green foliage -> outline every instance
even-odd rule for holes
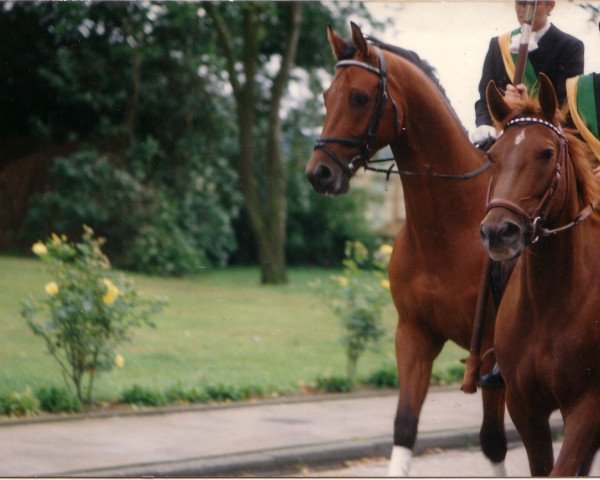
[[[354,185],[348,194],[332,198],[316,193],[306,178],[305,171],[308,155],[314,145],[314,135],[307,134],[315,125],[322,122],[322,100],[317,95],[322,87],[318,84],[313,84],[317,101],[308,98],[302,109],[290,114],[286,126],[289,149],[287,224],[287,242],[286,255],[290,264],[315,264],[327,266],[341,265],[346,241],[357,240],[371,249],[375,247],[377,239],[372,227],[366,217],[368,203],[379,199],[365,189]]]
[[[465,368],[464,364],[456,363],[455,364],[449,365],[444,368],[433,368],[432,374],[431,383],[443,385],[461,382],[464,376]]]
[[[40,402],[32,392],[28,389],[22,392],[12,391],[0,395],[0,414],[10,416],[30,416],[39,412],[40,408]]]
[[[130,340],[130,330],[144,324],[153,326],[150,317],[160,311],[165,301],[141,299],[130,281],[123,277],[118,279],[111,273],[108,258],[100,251],[103,240],[95,238],[92,229],[84,227],[83,240],[78,243],[69,243],[66,238],[55,235],[44,243],[38,241],[32,249],[47,265],[52,281],[45,285],[47,298],[24,302],[21,313],[34,334],[43,338],[48,352],[58,363],[66,383],[75,387],[77,398],[84,403],[91,402],[94,381],[98,373],[110,371],[115,364],[122,364],[123,358],[114,351],[119,342]],[[39,317],[46,318],[41,323]]]
[[[389,302],[389,282],[386,277],[386,268],[391,250],[390,245],[382,245],[379,250],[374,253],[370,252],[361,242],[347,242],[345,250],[344,270],[342,276],[332,277],[333,282],[328,285],[314,284],[314,288],[341,321],[343,329],[342,341],[346,352],[348,377],[351,382],[355,380],[357,364],[360,357],[370,345],[376,345],[385,333],[382,323],[382,315],[385,307]]]
[[[332,393],[339,393],[352,392],[354,381],[348,377],[342,376],[331,376],[329,377],[318,377],[316,381],[316,386],[317,390]]]
[[[159,407],[167,404],[167,396],[160,391],[148,387],[144,387],[137,385],[135,385],[123,391],[120,397],[120,401],[124,403],[145,406]]]
[[[35,390],[35,395],[39,401],[42,410],[52,413],[59,413],[61,412],[74,413],[82,411],[82,404],[79,399],[72,395],[66,388],[62,387],[50,386],[52,387],[41,387]]]
[[[209,398],[204,389],[194,387],[186,388],[179,381],[178,383],[168,388],[165,393],[166,398],[169,403],[208,403]]]
[[[378,388],[399,388],[399,382],[397,373],[397,369],[395,365],[390,366],[382,367],[376,370],[370,374],[367,378],[366,383],[371,386]]]

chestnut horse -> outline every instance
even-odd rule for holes
[[[542,73],[540,77],[539,104],[525,103],[512,111],[493,84],[488,85],[487,97],[491,115],[505,130],[488,154],[494,163],[487,214],[481,225],[482,240],[493,259],[502,260],[519,257],[505,291],[496,319],[495,353],[506,383],[506,396],[509,412],[526,448],[532,475],[571,476],[588,473],[594,456],[600,445],[600,295],[595,294],[600,270],[600,216],[595,207],[600,189],[592,174],[590,153],[575,136],[564,132],[559,125],[556,96],[550,81]],[[564,423],[564,441],[555,465],[548,417],[556,409],[560,410]]]
[[[481,276],[487,256],[479,240],[479,223],[484,213],[486,189],[489,177],[485,156],[470,143],[465,131],[438,86],[425,72],[428,66],[413,53],[375,41],[367,42],[358,26],[351,24],[352,42],[346,42],[329,27],[328,38],[338,61],[331,85],[324,93],[326,117],[321,137],[305,172],[316,191],[333,195],[345,193],[356,169],[363,167],[377,150],[390,145],[400,172],[406,207],[406,220],[395,240],[389,266],[389,277],[393,300],[399,315],[395,343],[400,390],[394,427],[394,444],[390,466],[390,475],[407,475],[417,434],[418,420],[429,387],[433,362],[448,339],[465,348],[469,347]],[[506,443],[504,424],[505,403],[502,390],[483,390],[484,417],[480,433],[482,449],[493,465],[495,474],[503,474]],[[487,321],[483,341],[484,350],[492,346],[493,322]],[[485,307],[488,315],[493,316],[491,300]],[[490,370],[492,361],[484,361],[483,371]]]

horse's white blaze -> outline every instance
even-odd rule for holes
[[[393,477],[407,477],[409,474],[409,469],[410,463],[412,459],[413,454],[411,449],[405,447],[399,446],[394,446],[392,450],[388,474],[388,476]]]
[[[507,477],[506,467],[505,466],[505,462],[503,461],[504,462],[492,463],[491,462],[492,470],[492,476],[495,477]]]
[[[523,141],[524,141],[526,136],[525,131],[526,130],[522,130],[520,134],[515,138],[514,145],[517,146]]]

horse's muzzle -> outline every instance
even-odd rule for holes
[[[316,191],[322,194],[327,194],[336,195],[346,193],[349,188],[349,181],[345,174],[339,168],[333,167],[322,161],[318,161],[311,169],[310,165],[306,170],[306,175],[311,184]]]
[[[504,217],[497,218],[491,212],[485,218],[480,227],[480,235],[482,243],[488,251],[491,258],[496,261],[502,261],[514,258],[521,254],[525,246],[525,238],[523,229],[520,224]]]

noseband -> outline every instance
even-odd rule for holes
[[[368,125],[367,131],[363,137],[359,139],[344,137],[321,137],[317,139],[314,150],[320,149],[335,162],[347,176],[352,176],[360,165],[367,165],[370,156],[375,142],[378,127],[384,112],[388,98],[390,99],[394,114],[394,124],[397,129],[398,123],[398,117],[396,104],[389,94],[387,84],[387,73],[384,55],[380,48],[374,47],[379,57],[380,67],[378,68],[367,63],[349,59],[340,61],[336,64],[336,68],[344,68],[353,66],[362,68],[379,76],[379,81],[377,95],[377,101]],[[331,150],[327,146],[328,143],[337,143],[357,148],[360,153],[354,157],[347,165]]]
[[[546,220],[555,194],[558,189],[568,154],[568,143],[562,129],[544,120],[532,117],[519,117],[510,121],[505,125],[504,129],[517,125],[541,125],[553,131],[559,138],[559,151],[549,184],[540,202],[531,214],[527,213],[524,209],[515,203],[505,199],[495,199],[490,201],[492,177],[489,184],[486,214],[493,208],[505,208],[517,214],[524,220],[530,234],[528,245],[535,245],[541,238],[553,235],[573,227],[585,219],[593,211],[593,206],[588,204],[573,221],[561,227],[554,229],[543,228],[543,224]]]

